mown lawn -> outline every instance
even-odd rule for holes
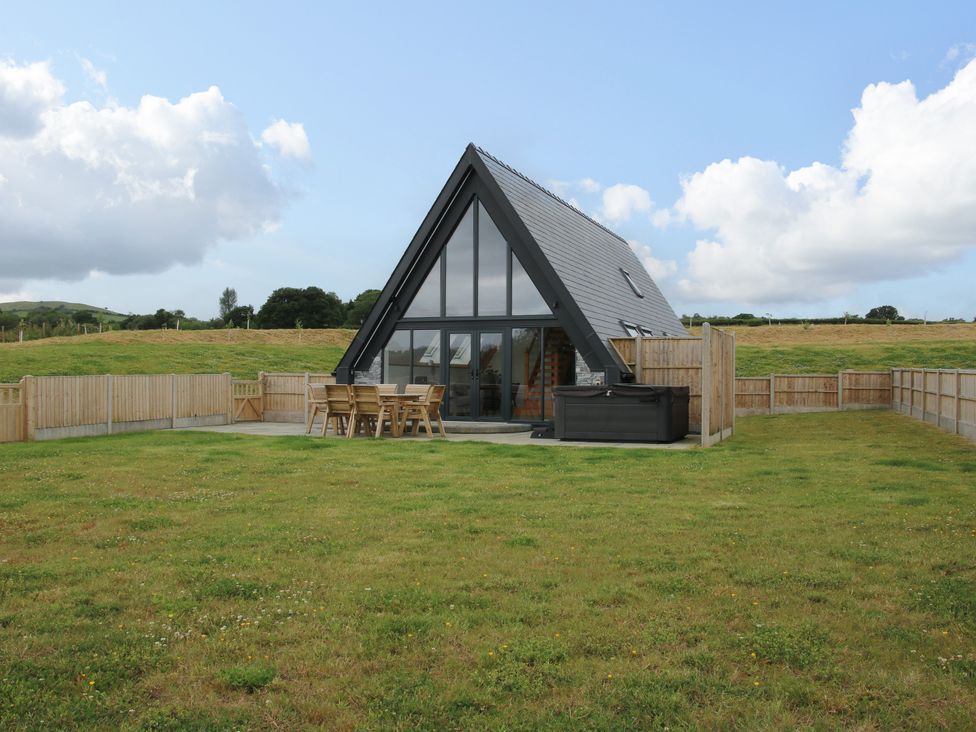
[[[251,437],[168,431],[0,447],[0,729],[172,729],[402,729],[971,728],[976,698],[976,446],[890,412],[742,418],[735,440],[710,450],[650,451],[495,446],[486,444]]]

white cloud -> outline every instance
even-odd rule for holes
[[[840,167],[816,163],[790,172],[774,162],[749,157],[715,163],[682,181],[683,193],[671,215],[713,234],[699,241],[688,257],[688,276],[679,283],[682,293],[692,298],[760,303],[823,300],[867,282],[919,276],[947,265],[976,244],[976,62],[971,62],[944,88],[919,101],[911,82],[874,84],[866,87],[845,143]]]
[[[218,240],[233,240],[258,234],[276,225],[287,200],[269,172],[268,161],[249,133],[242,113],[213,87],[176,101],[145,95],[134,108],[110,103],[99,108],[87,100],[65,105],[60,99],[64,89],[45,63],[17,66],[7,63],[0,65],[0,169],[5,179],[0,189],[0,259],[3,263],[0,290],[14,291],[24,279],[83,279],[92,269],[112,274],[154,273],[178,263],[197,263]]]
[[[600,192],[602,189],[602,185],[596,181],[590,178],[582,178],[577,184],[580,189],[585,193],[589,193],[591,194]]]
[[[276,149],[281,156],[303,161],[311,160],[311,151],[309,141],[302,123],[289,123],[282,119],[277,119],[261,133],[262,141]]]
[[[653,207],[653,202],[648,191],[636,185],[619,183],[604,189],[602,196],[602,206],[599,213],[600,218],[616,223],[626,221],[636,213],[649,213]]]
[[[25,137],[38,133],[42,126],[41,114],[59,104],[65,90],[63,85],[51,75],[47,61],[18,66],[11,60],[0,60],[0,136]]]
[[[662,260],[652,256],[652,251],[650,247],[635,240],[628,240],[629,245],[650,275],[657,283],[667,279],[676,273],[678,264],[673,260]]]
[[[79,57],[79,61],[87,77],[93,82],[103,89],[107,89],[107,76],[106,72],[95,67],[93,63],[88,59],[84,57]]]
[[[947,51],[943,59],[941,66],[944,68],[959,65],[964,65],[976,57],[976,43],[959,43],[950,47]]]

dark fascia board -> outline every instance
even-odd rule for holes
[[[339,383],[349,383],[352,372],[361,360],[362,353],[367,346],[379,323],[389,309],[399,284],[406,279],[415,266],[418,256],[423,253],[427,241],[436,228],[450,202],[469,173],[471,156],[475,149],[473,144],[469,144],[411,241],[373,306],[367,315],[353,340],[340,360],[335,372]]]
[[[546,301],[589,367],[594,370],[618,369],[619,362],[596,333],[484,163],[473,144],[469,144],[447,182],[423,222],[336,369],[337,381],[350,383],[353,371],[371,361],[393,331],[433,263],[466,210],[472,196],[478,196]]]
[[[437,260],[447,242],[462,219],[475,194],[470,176],[466,176],[457,192],[451,199],[422,251],[418,253],[414,267],[408,273],[404,279],[394,284],[392,295],[388,306],[377,321],[373,330],[368,334],[353,367],[357,369],[370,363],[374,357],[388,340],[396,326],[400,322],[431,267]]]

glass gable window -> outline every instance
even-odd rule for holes
[[[413,364],[412,383],[425,384],[437,384],[441,382],[440,362],[441,330],[414,330],[413,335]]]
[[[478,229],[478,316],[506,316],[507,284],[507,265],[508,247],[507,243],[483,206],[479,202]]]
[[[541,350],[541,328],[513,328],[511,339],[511,390],[512,418],[517,419],[540,419],[542,411],[542,390],[543,382]]]
[[[513,251],[511,264],[512,270],[512,304],[511,315],[548,315],[551,311],[532,282],[528,274],[522,266],[518,258]]]
[[[395,383],[401,386],[411,382],[411,360],[410,331],[395,331],[392,335],[383,352],[383,375],[386,383]]]
[[[551,310],[483,204],[477,200],[470,204],[404,314],[405,318],[484,317],[551,315]]]
[[[446,245],[444,256],[446,260],[445,291],[445,316],[472,316],[474,309],[474,254],[473,205],[466,212]]]
[[[441,261],[438,257],[406,312],[404,317],[439,317],[441,313],[441,289],[440,285]]]

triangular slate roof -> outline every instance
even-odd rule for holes
[[[552,193],[480,148],[475,149],[492,176],[527,228],[593,329],[602,339],[626,336],[621,320],[651,329],[653,335],[683,336],[687,334],[679,319],[627,242],[622,238]],[[645,297],[637,297],[620,271],[627,271]]]
[[[338,366],[336,374],[340,382],[347,381],[353,370],[367,367],[403,314],[432,261],[440,253],[433,241],[444,245],[451,228],[449,212],[461,190],[479,191],[484,203],[535,283],[591,368],[612,369],[622,366],[607,338],[627,336],[621,322],[642,326],[656,336],[687,335],[682,324],[626,241],[549,191],[473,144],[469,144]],[[621,271],[627,271],[644,297],[637,297]]]

